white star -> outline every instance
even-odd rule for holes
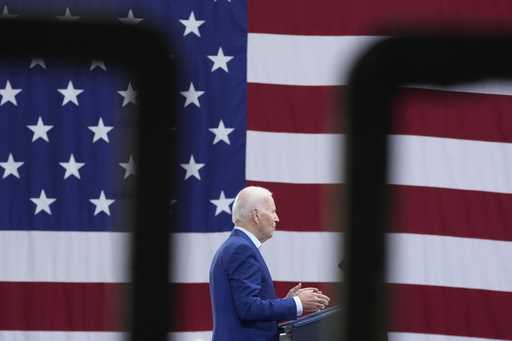
[[[73,154],[71,154],[68,162],[59,162],[59,163],[66,171],[64,176],[64,180],[65,179],[72,175],[79,179],[80,179],[80,175],[79,170],[81,168],[86,164],[84,163],[76,162],[76,161]]]
[[[7,6],[5,4],[2,11],[2,14],[0,16],[1,19],[8,19],[17,17],[19,15],[10,14]]]
[[[228,135],[235,130],[233,129],[235,128],[226,128],[222,120],[221,119],[217,128],[211,128],[209,129],[215,136],[213,144],[215,144],[219,142],[219,141],[223,141],[227,144],[229,145],[230,143],[229,137]]]
[[[199,175],[199,170],[205,166],[205,164],[197,163],[196,162],[193,155],[191,155],[188,165],[187,163],[183,164],[180,164],[182,168],[184,168],[186,171],[185,179],[183,180],[187,180],[189,177],[193,176],[198,179],[201,180],[200,173]]]
[[[89,70],[91,70],[91,71],[98,67],[105,71],[107,70],[106,66],[104,62],[100,60],[93,60],[92,62]]]
[[[22,91],[22,89],[13,89],[11,86],[10,81],[7,81],[5,87],[2,89],[0,89],[0,96],[2,96],[2,101],[1,99],[0,105],[4,105],[5,103],[10,102],[16,106],[17,106],[16,95]]]
[[[226,71],[227,72],[229,72],[227,64],[230,61],[235,57],[231,56],[225,56],[222,47],[219,47],[218,54],[216,55],[211,55],[207,56],[208,58],[214,62],[211,72],[212,72],[220,68]]]
[[[115,200],[106,198],[103,190],[102,190],[98,199],[90,199],[90,202],[95,205],[95,210],[94,214],[95,216],[100,213],[103,212],[110,216],[110,211],[109,207],[113,202],[114,204]]]
[[[51,211],[50,206],[52,203],[56,201],[56,199],[54,198],[50,198],[46,197],[45,191],[41,189],[40,195],[37,199],[37,197],[31,198],[30,199],[36,206],[35,210],[34,215],[36,215],[40,212],[43,211],[51,215]]]
[[[6,162],[0,162],[0,167],[4,168],[4,172],[3,176],[4,180],[7,176],[12,175],[18,178],[20,178],[18,171],[18,168],[22,166],[25,162],[16,162],[14,159],[12,154],[10,153]]]
[[[118,20],[125,24],[137,24],[144,19],[142,18],[136,18],[133,13],[132,10],[133,9],[129,9],[127,17],[122,18],[118,18]]]
[[[35,68],[33,67],[39,66],[44,69],[46,69],[47,68],[45,63],[43,59],[39,58],[34,58],[33,60],[32,58],[30,65],[30,69]]]
[[[27,126],[31,131],[32,129],[33,135],[32,142],[33,142],[40,138],[46,141],[47,142],[49,142],[48,135],[47,136],[48,131],[52,129],[54,127],[51,125],[44,125],[44,123],[41,116],[39,116],[38,120],[36,124],[37,125],[27,125]]]
[[[97,126],[90,126],[87,128],[93,132],[94,132],[93,143],[94,143],[100,139],[101,139],[109,143],[108,132],[112,130],[114,126],[105,126],[101,117],[100,117],[98,121],[98,122]]]
[[[135,175],[136,168],[134,160],[132,156],[131,154],[128,162],[124,163],[119,163],[120,166],[125,169],[124,179],[125,179],[131,175]]]
[[[190,14],[189,18],[187,20],[183,19],[179,20],[185,27],[185,30],[183,36],[187,36],[188,34],[192,33],[199,37],[200,37],[200,34],[199,27],[205,23],[205,21],[203,20],[196,20],[193,10]]]
[[[190,103],[194,104],[198,107],[200,107],[199,97],[204,94],[204,91],[196,91],[193,82],[191,82],[188,90],[186,91],[182,91],[180,92],[186,99],[184,106],[185,107],[187,107]]]
[[[234,198],[226,198],[224,193],[225,192],[221,191],[219,199],[214,199],[210,200],[211,203],[216,206],[216,210],[215,215],[216,216],[223,212],[225,212],[229,214],[231,214],[230,204],[234,201]]]
[[[84,90],[82,89],[75,89],[72,81],[69,81],[66,89],[57,89],[64,97],[63,101],[62,106],[66,105],[69,102],[71,102],[78,106],[79,106],[78,100],[77,96],[81,94]]]
[[[122,96],[123,98],[122,108],[123,107],[129,103],[133,103],[136,104],[136,100],[137,92],[135,91],[134,90],[130,82],[128,85],[127,90],[123,91],[118,91],[118,94]]]
[[[81,17],[76,16],[72,16],[72,15],[69,8],[67,8],[66,7],[64,16],[57,16],[57,19],[64,21],[74,21],[79,19]]]

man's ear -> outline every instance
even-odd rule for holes
[[[256,224],[260,223],[259,222],[259,213],[258,209],[254,209],[253,212],[253,219]]]

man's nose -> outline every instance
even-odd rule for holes
[[[275,214],[275,219],[274,220],[275,222],[279,222],[279,218],[277,214]]]

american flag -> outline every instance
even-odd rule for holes
[[[171,334],[176,340],[209,340],[212,326],[207,279],[211,257],[231,230],[230,213],[233,196],[246,184],[262,185],[273,191],[281,221],[274,237],[263,245],[263,252],[280,295],[299,281],[329,290],[339,279],[337,241],[342,238],[341,225],[328,217],[336,208],[329,195],[343,191],[342,159],[344,125],[333,125],[352,62],[368,45],[389,33],[381,28],[396,21],[495,30],[511,28],[512,4],[504,0],[435,2],[422,0],[348,1],[261,0],[244,2],[236,0],[155,1],[124,1],[78,2],[53,1],[41,11],[64,20],[85,20],[93,9],[124,24],[157,26],[182,48],[173,56],[182,68],[178,133],[183,139],[177,166],[183,190],[170,206],[179,219],[179,231],[173,234],[175,266],[171,284],[177,295],[172,305],[180,316]],[[112,66],[96,60],[87,65],[58,67],[38,56],[0,69],[0,261],[0,340],[119,340],[122,336],[119,295],[128,279],[126,271],[127,230],[121,214],[137,169],[137,158],[120,140],[129,129],[138,89]],[[391,340],[469,341],[512,339],[512,319],[508,311],[512,303],[511,233],[512,151],[510,83],[498,82],[449,88],[411,88],[397,105],[392,140],[394,155],[390,184],[395,198],[392,229],[388,235],[391,250],[388,280],[393,293],[389,335]],[[2,7],[3,18],[35,11],[35,6],[13,1]]]

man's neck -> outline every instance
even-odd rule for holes
[[[253,234],[258,240],[260,239],[257,231],[254,227],[247,224],[240,223],[236,223],[235,226],[240,227]]]
[[[253,242],[258,248],[260,247],[262,243],[256,234],[250,229],[249,229],[242,225],[238,224],[236,224],[235,227],[236,228],[241,230],[250,237]]]

